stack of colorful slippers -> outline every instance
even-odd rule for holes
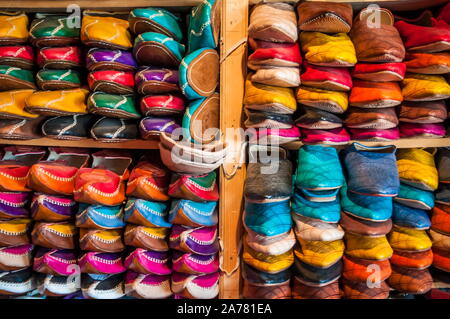
[[[350,137],[344,126],[340,115],[348,109],[348,93],[353,85],[349,69],[356,64],[357,60],[354,46],[348,35],[352,27],[353,11],[351,5],[339,3],[327,2],[316,4],[305,2],[297,6],[298,18],[298,27],[301,31],[300,36],[301,47],[305,60],[303,65],[304,69],[301,78],[302,85],[296,90],[296,100],[302,105],[300,117],[296,119],[296,125],[300,127],[302,132],[302,141],[307,144],[315,144],[319,143],[336,145],[349,143]]]
[[[439,188],[436,194],[436,204],[432,212],[430,233],[432,238],[433,244],[432,248],[433,252],[433,267],[447,274],[450,272],[450,189],[449,185],[450,181],[450,164],[450,148],[440,148],[437,158],[437,165],[439,176]]]
[[[355,46],[358,62],[353,70],[352,75],[355,79],[349,100],[351,107],[344,123],[350,130],[352,139],[359,140],[394,140],[400,137],[398,126],[399,122],[395,107],[401,104],[403,100],[401,89],[398,82],[404,80],[406,65],[402,62],[405,56],[405,50],[400,35],[394,25],[394,16],[389,10],[382,8],[368,8],[362,10],[355,19],[353,28],[350,35]],[[374,15],[380,16],[379,21],[375,22],[369,19]],[[371,26],[375,23],[381,24],[378,26]]]
[[[79,239],[80,253],[78,260],[78,264],[81,274],[81,288],[84,299],[116,299],[124,296],[124,275],[125,269],[122,256],[125,249],[123,241],[123,229],[125,225],[123,218],[123,203],[125,199],[125,184],[130,175],[129,169],[132,159],[128,153],[119,151],[106,150],[93,153],[91,168],[83,167],[77,173],[74,183],[74,199],[80,203],[76,218],[76,222],[80,233]]]
[[[128,19],[130,26],[130,31],[136,36],[133,49],[133,55],[139,67],[135,77],[137,93],[141,96],[139,104],[140,111],[144,117],[140,122],[139,128],[141,137],[145,139],[158,139],[161,132],[171,133],[180,126],[180,117],[185,109],[185,100],[180,91],[178,68],[185,53],[185,47],[182,43],[185,39],[181,26],[181,18],[165,9],[159,8],[139,8],[131,11]]]
[[[34,245],[30,241],[30,231],[32,227],[32,220],[30,217],[29,205],[32,197],[32,191],[27,185],[27,176],[31,166],[43,158],[45,154],[45,150],[39,148],[21,147],[10,146],[5,148],[5,152],[0,163],[1,180],[0,178],[0,194],[1,198],[0,213],[0,291],[2,295],[8,295],[13,296],[22,295],[36,289],[36,278],[32,273]]]
[[[415,294],[424,294],[432,288],[432,278],[428,269],[433,262],[432,242],[426,231],[432,226],[427,210],[431,209],[434,205],[433,191],[438,187],[438,173],[435,166],[434,155],[437,149],[400,149],[397,155],[397,163],[400,180],[403,185],[393,208],[393,222],[394,226],[389,236],[389,241],[394,251],[391,261],[392,273],[388,281],[390,287],[402,293]]]
[[[32,139],[40,136],[40,126],[42,119],[37,114],[33,114],[25,110],[25,100],[37,89],[32,69],[35,63],[35,58],[33,48],[28,44],[29,34],[28,26],[29,22],[28,16],[23,12],[2,12],[0,14],[0,23],[2,26],[0,33],[0,97],[4,106],[0,113],[0,137],[7,139]]]
[[[395,25],[403,39],[407,51],[406,60],[406,67],[407,75],[402,83],[402,92],[405,101],[400,110],[400,119],[401,123],[400,130],[401,137],[442,137],[446,135],[445,127],[443,123],[447,117],[446,113],[445,99],[450,98],[450,86],[444,77],[450,73],[450,56],[448,52],[450,48],[450,27],[447,22],[439,18],[433,18],[429,10],[415,20],[399,18]]]
[[[399,193],[399,181],[395,155],[396,146],[368,147],[358,143],[353,143],[348,149],[344,150],[342,156],[348,181],[341,190],[341,201],[342,209],[340,225],[345,229],[345,252],[342,281],[343,294],[346,299],[388,299],[390,289],[386,281],[392,272],[389,261],[393,253],[386,236],[391,231],[392,223],[393,197]]]
[[[125,244],[129,247],[124,265],[127,269],[125,277],[125,293],[130,296],[142,299],[158,299],[172,296],[170,276],[172,271],[168,238],[172,224],[168,222],[168,216],[169,202],[168,189],[170,181],[170,172],[160,163],[159,156],[156,152],[142,156],[131,172],[127,185],[127,192],[128,199],[125,209],[125,220],[127,224],[124,235]]]
[[[300,135],[299,129],[295,126],[292,116],[297,108],[293,88],[300,86],[300,68],[302,60],[298,43],[298,33],[296,23],[296,15],[292,5],[285,3],[261,3],[253,7],[250,15],[249,28],[249,44],[253,52],[249,55],[247,65],[253,71],[248,74],[246,81],[244,102],[246,117],[245,125],[248,129],[250,141],[254,143],[265,144],[282,144],[299,139]]]
[[[293,247],[296,241],[292,225],[289,203],[292,192],[292,163],[287,159],[285,150],[275,146],[268,147],[259,145],[251,145],[249,149],[250,161],[248,165],[244,189],[245,199],[245,209],[243,215],[243,223],[246,233],[243,238],[243,262],[242,267],[243,285],[242,296],[247,299],[291,299],[291,273],[290,268],[294,262]],[[271,156],[267,157],[269,152]]]
[[[296,299],[340,299],[339,282],[343,267],[342,258],[344,251],[344,231],[339,224],[341,207],[339,197],[339,192],[344,183],[344,177],[337,151],[330,147],[315,145],[305,145],[298,150],[297,167],[293,180],[294,184],[294,194],[292,200],[292,216],[295,226],[295,232],[298,243],[294,249],[295,258],[292,296]]]
[[[31,215],[35,222],[32,233],[32,242],[37,248],[33,264],[34,271],[38,272],[37,283],[40,294],[48,296],[64,296],[78,291],[80,286],[80,273],[77,265],[78,243],[78,230],[75,226],[74,218],[77,210],[77,204],[73,196],[75,186],[74,182],[78,170],[88,164],[90,156],[86,150],[57,148],[49,148],[49,154],[45,161],[40,161],[31,167],[28,177],[27,185],[35,191],[31,205]]]
[[[134,96],[134,89],[135,85],[134,74],[137,64],[130,51],[132,47],[132,37],[129,31],[129,24],[127,20],[127,15],[120,12],[105,12],[86,10],[83,13],[80,36],[83,43],[88,49],[86,55],[86,66],[88,71],[87,80],[90,92],[87,102],[87,108],[90,113],[99,115],[89,129],[89,137],[102,142],[120,142],[137,139],[139,135],[136,122],[141,116],[136,107]]]

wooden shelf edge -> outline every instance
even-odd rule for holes
[[[39,146],[53,146],[66,147],[89,148],[104,148],[127,149],[158,149],[158,145],[159,141],[147,140],[134,140],[125,142],[113,143],[105,143],[96,141],[92,139],[76,140],[58,140],[47,138],[38,138],[40,139],[24,140],[16,140],[0,139],[0,145],[16,145]]]
[[[431,147],[450,147],[450,137],[446,137],[444,138],[407,138],[391,141],[365,141],[351,140],[348,144],[342,145],[336,145],[335,147],[339,148],[343,148],[355,142],[360,143],[367,146],[379,146],[394,145],[398,148],[408,148]],[[296,141],[294,142],[288,143],[281,146],[289,150],[296,150],[300,148],[304,144],[300,141]]]

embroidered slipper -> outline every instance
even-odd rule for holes
[[[90,299],[117,299],[121,298],[125,295],[124,284],[124,278],[123,274],[90,274],[82,274],[81,279],[81,287],[83,298]]]
[[[44,69],[39,71],[36,75],[36,79],[37,85],[40,90],[61,90],[79,88],[81,82],[80,77],[78,72],[71,70],[48,70]]]
[[[113,94],[133,94],[135,85],[134,76],[133,72],[128,72],[109,70],[101,70],[99,71],[94,71],[89,73],[88,80],[88,84],[91,91],[96,92],[98,91]]]
[[[297,12],[299,17],[298,24],[299,29],[305,31],[315,31],[329,33],[341,33],[339,32],[348,33],[350,30],[352,25],[353,11],[351,5],[344,3],[334,3],[326,2],[317,4],[308,3],[301,3],[297,8]]]
[[[431,224],[431,228],[436,231],[443,234],[450,234],[450,207],[447,205],[437,204],[433,209],[432,213]]]
[[[0,247],[0,271],[11,271],[23,269],[31,266],[33,262],[33,256],[32,258],[34,246],[31,244],[27,244],[23,245],[6,247]]]
[[[394,251],[394,253],[390,260],[390,263],[395,266],[404,268],[421,269],[427,269],[432,265],[434,256],[433,252],[430,248],[429,250],[416,252],[400,251]]]
[[[144,226],[149,227],[160,227],[169,228],[173,225],[167,221],[168,215],[167,208],[167,204],[163,202],[154,202],[141,199],[129,199],[126,204],[125,209],[125,214],[124,219],[126,222]]]
[[[379,285],[374,287],[369,287],[367,283],[361,282],[357,282],[351,281],[344,279],[342,285],[345,298],[350,299],[388,299],[390,292],[390,288],[385,281],[381,281]]]
[[[436,154],[436,148],[425,148],[421,149],[417,148],[415,149],[411,149],[399,150],[397,153],[397,163],[400,180],[404,183],[423,190],[430,191],[434,191],[437,189],[439,182],[438,172],[435,165],[434,155]]]
[[[174,70],[165,68],[145,67],[135,74],[136,89],[138,93],[142,95],[153,94],[158,94],[175,92],[179,92],[179,74],[178,70]]]
[[[79,244],[81,250],[90,251],[104,252],[111,253],[120,252],[125,249],[124,243],[122,241],[122,230],[102,230],[94,229],[80,228],[80,235]]]
[[[346,127],[350,128],[363,129],[376,129],[383,130],[395,128],[399,123],[396,112],[394,107],[382,108],[367,108],[369,109],[353,107],[349,109],[344,122]]]
[[[298,36],[296,16],[293,5],[286,3],[261,3],[253,7],[250,13],[248,33],[249,37],[256,39],[275,42],[279,42],[296,43]]]
[[[218,186],[216,182],[216,174],[214,171],[208,174],[196,176],[184,175],[174,175],[173,181],[169,187],[168,195],[175,198],[185,199],[195,201],[219,201],[219,193]]]
[[[29,213],[28,209],[27,209],[30,197],[30,193],[26,192],[0,192],[0,218],[5,220],[17,218],[28,218],[30,214]]]
[[[429,191],[422,190],[407,184],[401,183],[399,193],[393,200],[405,206],[417,209],[428,210],[432,209],[434,206],[434,201],[435,201],[433,192]]]
[[[283,239],[279,236],[275,237],[281,238],[279,241],[269,242],[261,241],[260,238],[262,236],[255,236],[249,232],[245,235],[245,240],[248,246],[255,251],[263,253],[269,255],[278,255],[286,253],[292,249],[296,242],[296,237],[295,239],[294,231],[291,229]],[[276,236],[271,237],[273,238]]]
[[[208,255],[202,255],[191,253],[185,253],[174,250],[172,258],[173,267],[173,271],[178,272],[194,275],[198,275],[216,273],[219,269],[219,258],[218,254]]]
[[[128,30],[129,25],[128,21],[112,16],[100,16],[90,15],[90,13],[85,11],[82,18],[82,23],[80,36],[83,43],[89,47],[95,47],[109,49],[129,50],[134,46],[131,40],[131,36]]]
[[[172,38],[160,33],[150,32],[146,32],[137,36],[134,43],[133,53],[136,60],[140,65],[147,65],[177,68],[180,64],[182,59],[185,54],[185,46]]]
[[[292,215],[294,222],[296,226],[295,231],[296,237],[304,240],[311,241],[330,241],[339,240],[344,237],[344,232],[341,227],[337,224],[331,223],[327,223],[322,221],[299,215],[293,213]]]
[[[391,267],[390,260],[374,260],[351,257],[344,254],[343,259],[343,270],[342,274],[343,278],[350,282],[360,282],[365,283],[372,282],[373,279],[371,278],[373,273],[370,269],[375,268],[379,269],[379,276],[377,279],[380,281],[384,281],[388,279],[392,272]]]
[[[344,92],[333,91],[327,90],[320,88],[313,88],[305,86],[300,86],[296,92],[296,98],[298,103],[319,109],[325,111],[338,114],[342,114],[347,110],[348,106],[348,94]]]
[[[433,280],[429,270],[425,269],[423,270],[419,270],[393,266],[391,275],[387,281],[390,287],[404,293],[423,294],[427,292],[432,288]]]
[[[306,241],[301,238],[297,238],[299,243],[294,249],[294,253],[297,258],[307,264],[315,267],[322,268],[327,268],[336,263],[339,262],[343,255],[344,251],[344,240],[328,241]]]
[[[33,244],[39,246],[56,249],[74,249],[76,246],[76,238],[78,234],[77,228],[72,224],[68,222],[49,223],[43,222],[37,222],[34,226],[33,230],[31,234]]]
[[[217,48],[219,41],[222,1],[220,0],[207,0],[194,7],[193,6],[188,17],[189,22],[188,25],[187,36],[188,52],[192,52],[198,49],[207,47],[210,48]]]
[[[39,221],[56,222],[69,220],[73,218],[77,210],[77,204],[72,198],[68,197],[56,196],[39,193],[35,193],[31,202],[31,215],[33,219]]]
[[[341,212],[341,217],[339,223],[345,231],[347,233],[352,233],[365,236],[372,237],[379,237],[387,235],[391,231],[392,227],[392,220],[388,219],[384,221],[376,221],[367,219],[344,212]]]
[[[171,208],[169,212],[169,222],[175,224],[183,225],[192,227],[211,226],[217,225],[218,221],[217,208],[217,202],[194,202],[189,200],[185,200],[176,200],[172,201]]]
[[[91,48],[86,55],[86,65],[87,69],[91,72],[101,70],[113,70],[126,72],[129,71],[134,71],[138,66],[131,52],[119,50],[111,50],[95,48]]]
[[[287,269],[291,267],[294,262],[294,255],[292,249],[283,254],[275,255],[270,255],[260,252],[254,250],[246,244],[244,240],[244,251],[242,257],[244,262],[257,269],[257,270],[269,273],[278,273]]]
[[[158,117],[144,117],[140,122],[139,127],[139,131],[141,136],[144,140],[157,139],[164,133],[171,134],[180,130],[181,126],[177,123],[174,118]]]
[[[102,230],[105,229],[119,229],[124,227],[125,225],[123,218],[123,210],[122,206],[111,206],[95,205],[91,205],[80,203],[76,217],[76,226],[81,228],[98,229]]]
[[[382,261],[391,258],[393,251],[386,237],[386,236],[375,237],[371,237],[359,235],[351,233],[345,233],[345,255],[355,258],[365,259]]]
[[[190,100],[209,96],[213,94],[217,87],[219,79],[219,70],[220,66],[219,61],[219,55],[215,49],[204,48],[188,53],[181,61],[179,69],[179,80],[180,88],[185,97]]]
[[[421,230],[417,229],[402,227],[395,225],[394,226],[391,232],[388,236],[390,246],[394,249],[400,251],[425,251],[430,249],[432,245],[439,246],[434,239],[433,234],[438,234],[431,230],[430,229],[431,240],[430,238],[425,230]]]
[[[348,190],[361,195],[395,197],[398,193],[400,184],[399,181],[395,155],[396,147],[392,146],[369,147],[358,143],[353,143],[346,151],[344,155],[344,161],[348,174]],[[371,174],[376,171],[376,175]]]
[[[164,276],[149,274],[142,274],[129,270],[125,273],[125,293],[129,296],[141,299],[164,299],[169,298],[172,294],[170,283],[170,276]]]
[[[399,33],[394,25],[394,16],[388,9],[382,8],[373,8],[369,7],[360,11],[359,15],[355,18],[352,29],[350,32],[350,36],[355,46],[358,61],[363,62],[401,62],[405,56],[405,48]],[[378,17],[377,23],[373,23],[373,15]]]
[[[124,265],[127,269],[135,271],[141,273],[145,274],[166,275],[170,275],[172,272],[170,261],[170,256],[168,252],[163,252],[151,251],[145,250],[141,248],[137,248],[131,251],[124,261]]]
[[[2,27],[0,30],[0,41],[1,45],[13,45],[22,44],[27,42],[29,37],[28,26],[29,22],[28,17],[25,13],[21,11],[10,12],[4,11],[0,11],[0,24]]]
[[[406,72],[406,64],[401,62],[389,62],[387,63],[357,63],[354,68],[352,72],[352,76],[357,79],[367,81],[382,82],[399,81],[403,80]]]
[[[338,128],[342,127],[343,123],[341,118],[335,114],[317,109],[313,107],[308,107],[304,106],[303,110],[305,113],[295,120],[295,124],[299,127],[304,129],[308,129],[325,130]]]
[[[76,27],[72,22],[73,21],[71,16],[59,15],[53,15],[41,14],[37,13],[35,18],[31,23],[29,32],[32,45],[40,48],[58,45],[59,46],[69,46],[79,43],[80,27]]]
[[[34,54],[33,50],[31,46],[23,45],[18,45],[16,46],[4,46],[0,47],[0,64],[27,70],[32,70],[34,63]]]
[[[333,67],[353,67],[357,62],[355,48],[349,36],[345,33],[327,34],[319,32],[314,32],[304,31],[300,33],[301,48],[307,62],[315,65]]]
[[[394,201],[393,207],[393,211],[392,218],[394,225],[403,227],[416,229],[423,230],[429,229],[431,226],[431,222],[426,211],[419,209],[413,208],[399,204]]]
[[[444,77],[440,75],[431,75],[421,74],[409,73],[402,82],[402,94],[405,101],[430,101],[441,100],[446,99],[450,97],[450,86]]]
[[[304,71],[301,75],[301,81],[304,86],[317,88],[326,90],[335,91],[349,91],[352,87],[352,78],[348,69],[346,68],[341,68],[321,66],[314,65],[309,63],[305,61],[303,64]]]
[[[31,225],[32,219],[14,219],[12,220],[4,220],[0,221],[0,247],[11,246],[16,246],[25,245],[30,243],[29,232]]]
[[[79,289],[76,282],[73,278],[66,276],[61,276],[36,273],[37,288],[39,293],[45,296],[53,297],[57,297],[66,296],[77,292]]]
[[[310,285],[316,287],[324,287],[337,280],[341,275],[343,267],[343,264],[341,260],[335,263],[328,267],[324,268],[317,267],[306,263],[302,261],[296,257],[295,259],[293,272],[296,279],[302,282],[306,282]]]
[[[79,114],[83,114],[87,113],[87,108],[85,102],[89,90],[77,88],[76,89],[51,91],[37,91],[26,98],[24,110],[31,113],[47,116],[59,116]]]
[[[32,71],[28,70],[20,69],[16,67],[6,66],[8,65],[2,65],[0,68],[0,83],[3,91],[15,90],[30,89],[35,90],[36,88],[35,81],[33,76]]]
[[[142,98],[140,102],[140,110],[144,116],[174,116],[183,114],[185,110],[185,104],[184,100],[181,96],[174,94],[158,94],[156,95],[149,95]]]
[[[160,33],[173,38],[179,41],[183,41],[183,34],[181,28],[181,19],[166,9],[160,8],[153,8],[150,7],[146,8],[137,8],[131,11],[128,19],[130,24],[129,29],[135,34],[139,34],[147,32],[153,32]]]
[[[126,227],[124,234],[124,241],[125,245],[143,249],[147,250],[158,251],[169,251],[169,246],[166,239],[168,237],[170,230],[169,228],[157,227],[149,227],[137,225],[129,224]]]
[[[131,95],[122,95],[110,94],[96,91],[90,94],[87,104],[88,109],[90,113],[110,117],[128,119],[140,119],[141,115],[136,109],[134,97]]]
[[[22,295],[26,293],[35,289],[35,283],[33,275],[31,268],[27,268],[8,272],[0,272],[0,293],[3,295]]]
[[[60,116],[52,117],[47,119],[42,125],[41,130],[43,135],[50,138],[61,140],[80,140],[85,139],[90,137],[89,131],[92,126],[95,122],[95,117],[91,114],[74,114],[76,115]]]
[[[74,251],[64,249],[60,250],[56,249],[51,249],[39,247],[36,252],[33,263],[33,270],[37,272],[42,273],[53,275],[68,276],[75,274],[77,261]]]
[[[65,47],[46,47],[39,49],[37,53],[37,57],[36,61],[38,66],[43,69],[68,69],[81,67],[83,63],[82,58],[81,48],[76,46],[69,46]]]
[[[447,117],[447,113],[446,106],[443,100],[437,100],[439,101],[419,102],[405,102],[401,104],[399,115],[399,119],[401,122],[414,123],[424,124],[441,123],[445,121]]]
[[[150,156],[146,157],[142,157],[138,163],[133,169],[127,182],[126,195],[129,196],[151,201],[165,201],[169,199],[168,195],[170,179],[170,173],[162,164],[159,160],[155,160]]]
[[[340,206],[338,197],[334,201],[324,202],[308,201],[301,193],[295,192],[292,198],[292,212],[299,215],[321,221],[327,223],[338,223],[340,216]]]
[[[102,117],[94,123],[90,130],[91,137],[95,140],[106,143],[117,143],[124,142],[137,139],[139,135],[138,127],[137,123],[133,120],[119,118],[121,119],[106,117]]]
[[[171,277],[171,287],[174,294],[179,294],[185,298],[192,299],[212,299],[216,298],[219,293],[219,282],[220,272],[204,275],[191,275],[174,272]]]
[[[89,252],[85,252],[78,258],[78,264],[80,267],[82,273],[93,274],[117,274],[122,273],[126,271],[126,269],[123,265],[122,261],[121,254],[117,253],[111,253]]]
[[[292,298],[295,299],[341,299],[339,288],[339,281],[337,280],[334,281],[325,286],[320,287],[316,287],[310,283],[297,277],[294,277],[294,281],[292,289]]]

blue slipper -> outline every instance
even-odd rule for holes
[[[292,198],[292,203],[291,207],[293,212],[299,215],[311,218],[320,220],[324,222],[331,223],[337,223],[340,218],[340,208],[339,199],[336,198],[334,201],[328,202],[316,202],[310,201],[306,199],[300,194],[296,192]]]
[[[160,202],[156,202],[140,199],[131,198],[127,202],[125,208],[125,220],[126,222],[149,227],[160,227],[169,228],[173,225],[167,221],[168,214],[167,211],[167,204]]]
[[[195,227],[208,226],[213,226],[218,223],[217,202],[196,202],[189,200],[173,200],[171,208],[169,214],[169,222],[175,224],[179,224],[187,226]]]
[[[244,222],[247,227],[259,235],[270,237],[283,234],[289,231],[292,227],[292,219],[290,214],[289,199],[271,202],[256,203],[247,201],[246,200]]]
[[[418,209],[429,210],[434,207],[434,193],[430,191],[427,191],[402,183],[400,185],[399,194],[393,200],[404,205],[410,207]]]
[[[121,228],[125,226],[123,210],[121,205],[114,206],[92,205],[80,203],[76,217],[76,226],[83,228],[106,229],[117,229]]]
[[[409,207],[393,202],[393,210],[392,219],[394,224],[401,227],[412,228],[421,230],[425,230],[431,228],[431,221],[426,211],[419,209]]]

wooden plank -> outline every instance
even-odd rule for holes
[[[406,138],[393,141],[350,141],[348,144],[335,146],[339,148],[343,148],[352,143],[357,142],[363,144],[367,146],[377,146],[394,145],[398,148],[408,148],[431,147],[450,147],[450,136],[445,138]],[[300,141],[296,141],[282,145],[285,149],[293,150],[297,150],[304,144]]]
[[[236,157],[224,164],[224,170],[230,173],[237,164],[240,142],[239,135],[229,129],[240,129],[243,110],[244,82],[246,71],[246,59],[247,55],[246,46],[248,19],[248,0],[222,0],[221,50],[221,73],[220,77],[221,85],[221,99],[220,126],[226,140],[236,146]],[[243,209],[243,189],[245,177],[245,169],[238,169],[235,175],[228,178],[222,169],[220,175],[220,200],[219,233],[222,245],[221,266],[222,272],[219,298],[228,299],[235,299],[240,297],[240,271],[239,267],[241,238],[242,234],[241,216]]]
[[[432,7],[449,2],[446,0],[379,0],[375,1],[367,0],[332,0],[330,2],[346,3],[350,3],[357,10],[361,9],[368,6],[370,4],[377,4],[382,7],[387,8],[391,10],[398,11],[409,11]],[[250,0],[251,5],[262,2],[279,2],[279,0]],[[330,0],[305,0],[311,2],[329,2]],[[295,3],[303,0],[287,0],[286,2]]]
[[[147,7],[151,6],[162,7],[191,7],[197,5],[203,1],[201,0],[122,0],[98,0],[94,1],[90,0],[0,0],[0,8],[5,9],[19,9],[27,11],[57,11],[62,9],[65,10],[70,5],[77,5],[84,9],[107,9],[111,10],[122,9],[126,9],[138,7]]]
[[[92,139],[88,139],[75,141],[65,140],[58,140],[47,138],[38,138],[40,139],[26,140],[16,140],[0,139],[0,145],[18,145],[41,146],[53,146],[68,147],[91,148],[103,148],[136,149],[158,149],[158,145],[159,141],[147,140],[136,140],[124,142],[116,143],[104,143],[96,141]]]

